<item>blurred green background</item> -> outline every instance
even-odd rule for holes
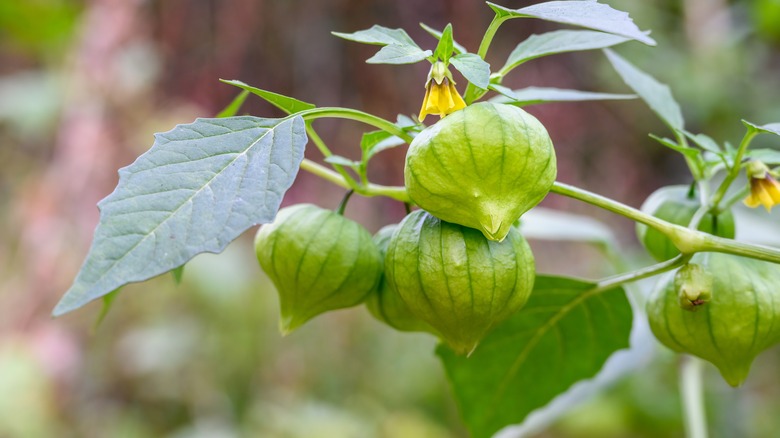
[[[436,340],[424,334],[398,334],[370,318],[362,307],[323,315],[284,339],[278,334],[276,293],[255,262],[249,232],[220,255],[201,255],[188,264],[179,287],[167,276],[125,287],[102,325],[96,328],[99,302],[55,321],[48,314],[73,279],[87,251],[99,215],[95,203],[110,193],[117,181],[117,170],[151,147],[153,133],[217,113],[237,92],[216,79],[235,79],[321,105],[352,106],[393,120],[398,113],[416,114],[422,99],[427,66],[376,66],[363,63],[375,49],[332,38],[330,30],[350,32],[377,24],[404,28],[427,49],[436,43],[417,26],[421,21],[439,29],[452,22],[457,40],[474,51],[492,15],[482,2],[470,0],[388,1],[340,0],[3,0],[0,4],[0,437],[369,437],[398,438],[466,436],[442,372],[433,354]],[[666,0],[648,1],[614,0],[605,2],[627,12],[660,43],[655,49],[629,42],[617,51],[671,86],[683,109],[689,130],[736,143],[742,135],[741,117],[760,124],[780,121],[780,0]],[[637,207],[656,187],[690,181],[682,159],[648,139],[647,133],[670,134],[640,101],[540,105],[528,108],[548,126],[559,157],[559,178]],[[683,434],[676,384],[678,358],[659,348],[656,357],[600,394],[589,398],[544,430],[528,432],[538,437],[677,437]],[[780,352],[776,348],[760,356],[746,385],[737,391],[727,388],[710,365],[707,369],[708,406],[713,437],[770,437],[780,428]],[[533,85],[615,92],[627,91],[600,53],[587,52],[538,59],[522,67],[503,83],[514,88]],[[598,252],[580,245],[533,241],[540,271],[597,277],[609,272]],[[543,206],[588,215],[607,223],[633,262],[644,263],[628,220],[552,195]],[[354,199],[346,213],[373,231],[403,218],[404,206],[386,199]],[[499,32],[488,60],[497,65],[526,36],[560,27],[531,19],[508,22]],[[302,172],[284,203],[310,202],[335,208],[344,192]],[[316,126],[337,154],[356,157],[362,125],[324,120]],[[371,175],[379,183],[402,184],[403,147],[372,161]],[[275,109],[251,97],[243,110],[254,115],[279,116]],[[778,141],[762,137],[756,145],[777,148]],[[533,2],[503,1],[504,6],[521,7]]]

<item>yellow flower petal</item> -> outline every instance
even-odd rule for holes
[[[458,92],[453,83],[449,84],[450,91],[452,95],[454,100],[454,104],[451,111],[452,112],[462,109],[466,107],[466,105],[464,101]]]
[[[449,86],[448,80],[446,78],[440,87],[440,93],[439,108],[440,116],[443,117],[452,112],[451,109],[454,105],[454,103]]]
[[[759,206],[760,204],[756,197],[755,197],[751,194],[752,195],[748,195],[748,197],[743,200],[743,202],[747,207],[751,208],[755,208]]]
[[[767,177],[768,185],[767,190],[774,202],[774,206],[780,204],[780,182],[776,181],[770,176]]]
[[[780,204],[780,184],[770,173],[766,172],[763,174],[749,176],[750,190],[750,195],[743,201],[746,206],[753,208],[762,205],[769,212],[773,206]]]
[[[758,196],[760,203],[764,206],[767,211],[771,211],[771,207],[775,204],[774,203],[771,196],[764,186],[763,184],[759,184]]]
[[[427,87],[426,85],[426,90],[424,98],[420,112],[418,118],[418,120],[422,122],[429,113],[428,105],[430,92],[430,85],[428,85]]]
[[[445,76],[439,84],[433,77],[427,85],[422,107],[418,118],[422,122],[426,116],[430,114],[436,114],[442,117],[460,109],[465,108],[465,103],[452,82]]]

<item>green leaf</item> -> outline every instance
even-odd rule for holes
[[[454,48],[453,38],[452,31],[452,24],[447,24],[438,43],[434,53],[434,57],[440,60],[446,64],[449,60],[452,55]]]
[[[360,142],[361,150],[365,153],[375,146],[378,143],[392,136],[392,134],[382,130],[377,130],[364,133],[362,137]]]
[[[244,90],[233,99],[229,105],[216,115],[217,118],[221,118],[232,117],[236,115],[249,95],[249,90]]]
[[[504,98],[499,97],[491,99],[491,101],[523,106],[552,102],[570,102],[583,101],[606,100],[620,100],[635,99],[637,95],[603,93],[564,89],[552,88],[530,87],[522,89],[514,90],[495,84],[491,84],[488,88],[501,94]]]
[[[232,85],[250,92],[262,98],[273,105],[289,114],[292,114],[311,109],[316,108],[315,105],[297,99],[254,87],[237,80],[226,80],[220,79],[221,82]]]
[[[524,237],[531,239],[579,242],[611,245],[616,243],[616,237],[610,228],[603,223],[590,217],[541,207],[536,207],[524,214],[521,219],[520,228]]]
[[[171,272],[174,279],[175,284],[177,285],[181,284],[182,279],[185,265],[182,265],[170,271]]]
[[[367,162],[375,155],[381,151],[405,144],[405,141],[398,137],[388,133],[385,131],[378,130],[364,133],[361,142],[361,148],[363,152],[363,161]]]
[[[373,56],[366,61],[368,64],[406,64],[415,63],[426,59],[433,53],[429,50],[423,50],[416,46],[391,44],[383,47]]]
[[[92,327],[93,331],[97,331],[102,324],[108,314],[112,308],[115,301],[120,292],[121,287],[110,292],[102,297],[102,305],[101,310],[95,322]]]
[[[749,129],[755,131],[759,133],[767,133],[771,134],[780,135],[780,123],[775,123],[763,125],[757,125],[750,122],[746,120],[742,120],[742,123]]]
[[[420,23],[420,26],[427,32],[431,35],[438,40],[440,40],[442,36],[442,32],[430,27],[424,23]],[[456,54],[466,53],[469,51],[465,47],[459,44],[453,39],[452,41],[453,49]]]
[[[366,62],[373,64],[405,64],[418,62],[427,58],[433,54],[430,50],[423,51],[411,38],[403,29],[391,29],[375,25],[368,29],[355,32],[350,34],[337,32],[331,32],[335,36],[360,43],[385,46]]]
[[[403,114],[399,114],[397,117],[396,125],[401,128],[407,131],[410,130],[406,128],[415,128],[419,127],[419,123],[415,122],[412,118]]]
[[[345,157],[337,155],[332,155],[325,158],[324,161],[328,163],[337,165],[346,166],[352,168],[357,168],[360,164],[360,162],[355,161]]]
[[[775,165],[780,164],[780,151],[772,149],[756,149],[754,150],[749,150],[747,155],[752,159],[759,160],[763,162],[768,165]]]
[[[471,83],[475,86],[482,89],[487,89],[490,79],[490,65],[479,56],[475,54],[467,53],[455,55],[450,60],[451,65],[456,69]]]
[[[657,45],[655,41],[637,27],[626,12],[616,10],[607,5],[587,0],[572,0],[570,1],[553,1],[541,3],[518,9],[511,9],[488,2],[488,4],[499,17],[514,18],[536,18],[554,22],[583,27],[626,37],[652,46]]]
[[[391,136],[379,142],[371,148],[368,152],[366,160],[367,161],[374,156],[380,152],[389,149],[405,144],[405,141],[400,138],[396,136]]]
[[[651,76],[637,68],[611,50],[605,49],[604,51],[612,65],[628,86],[642,98],[657,115],[674,131],[682,131],[684,127],[684,120],[679,106],[674,99],[668,86],[659,82]]]
[[[622,288],[598,291],[593,283],[572,279],[548,276],[537,276],[534,291],[525,307],[508,320],[498,326],[480,344],[470,357],[459,356],[441,345],[437,350],[453,386],[456,398],[468,428],[474,437],[488,437],[505,426],[522,422],[530,412],[545,405],[576,382],[596,375],[610,356],[617,350],[628,347],[632,320],[630,305]]]
[[[657,141],[663,145],[671,149],[681,153],[691,158],[697,158],[701,153],[700,151],[694,148],[689,147],[680,145],[671,139],[659,137],[649,133],[649,137]]]
[[[680,132],[704,150],[720,155],[722,152],[720,147],[715,140],[708,136],[704,134],[694,134],[689,132],[685,130],[680,131]]]
[[[598,49],[609,47],[630,40],[625,37],[602,32],[578,30],[560,30],[537,35],[533,35],[517,45],[510,55],[501,71],[502,76],[512,69],[527,61],[540,57],[560,53]]]
[[[370,28],[351,33],[330,32],[335,36],[348,40],[361,43],[375,45],[388,45],[392,44],[401,45],[411,45],[419,48],[409,35],[402,29],[392,29],[377,25],[375,25]]]
[[[283,196],[298,172],[307,140],[304,122],[300,116],[277,119],[267,119],[246,116],[218,119],[198,119],[192,124],[178,126],[168,132],[155,135],[154,145],[131,165],[119,171],[119,183],[113,193],[99,203],[100,219],[91,248],[74,283],[54,309],[55,316],[71,311],[128,283],[146,280],[180,266],[197,254],[205,252],[219,253],[233,240],[250,227],[273,221]]]

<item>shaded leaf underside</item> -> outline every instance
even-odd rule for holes
[[[129,166],[120,170],[119,184],[113,193],[98,204],[101,213],[91,249],[74,283],[54,310],[55,316],[75,309],[128,283],[146,280],[180,266],[197,254],[204,252],[220,252],[233,240],[253,225],[271,222],[275,216],[284,194],[296,176],[307,140],[303,120],[299,117],[280,119],[268,119],[246,116],[217,119],[198,119],[192,124],[180,125],[168,132],[155,135],[155,142],[151,149]]]

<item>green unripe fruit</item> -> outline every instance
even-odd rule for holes
[[[674,224],[687,227],[694,215],[701,205],[697,196],[690,196],[690,190],[688,186],[680,185],[674,185],[661,188],[650,195],[641,207],[642,211]],[[641,224],[637,224],[636,231],[639,240],[653,258],[659,261],[670,260],[681,253],[667,236],[659,231]],[[735,238],[735,228],[734,217],[730,210],[726,210],[718,215],[706,214],[699,223],[698,230],[710,234],[726,238]]]
[[[359,224],[336,213],[310,204],[299,204],[280,210],[272,224],[262,226],[256,235],[255,242],[256,255],[262,268],[274,284],[279,295],[281,311],[280,329],[283,334],[289,333],[313,317],[326,311],[358,305],[378,286],[382,273],[382,260],[369,232]]]
[[[511,228],[504,242],[489,241],[477,230],[443,221],[419,209],[407,216],[392,237],[385,260],[385,273],[387,281],[395,288],[412,313],[436,329],[444,341],[458,354],[469,354],[493,327],[520,309],[526,302],[532,290],[535,277],[533,253],[517,228]]]
[[[732,386],[739,386],[746,378],[754,358],[762,351],[780,342],[780,265],[719,253],[699,253],[692,259],[712,275],[712,286],[710,302],[693,312],[681,308],[673,274],[669,274],[661,279],[647,302],[647,312],[652,332],[661,343],[675,351],[689,353],[713,363],[720,371],[725,380]]]
[[[375,318],[400,331],[419,331],[437,334],[435,330],[428,324],[414,315],[398,293],[389,283],[383,275],[380,283],[375,293],[370,294],[365,303],[369,311]],[[381,228],[374,237],[374,242],[378,248],[383,261],[386,254],[392,234],[397,229],[398,223]]]
[[[471,105],[446,117],[421,132],[412,142],[407,154],[404,174],[406,188],[411,199],[423,209],[442,220],[480,230],[489,240],[503,241],[514,222],[524,213],[539,203],[549,191],[556,177],[556,160],[552,142],[544,126],[535,118],[523,110],[514,106],[484,102]]]

